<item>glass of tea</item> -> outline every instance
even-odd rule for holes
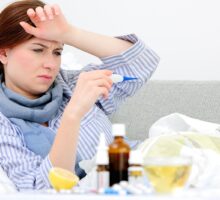
[[[155,191],[159,193],[170,193],[184,188],[187,181],[189,177],[191,171],[192,161],[190,157],[147,157],[149,158],[145,158],[144,167],[145,172],[148,179]]]

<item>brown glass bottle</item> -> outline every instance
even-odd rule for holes
[[[128,163],[130,148],[128,144],[124,141],[124,136],[123,129],[123,127],[121,132],[120,129],[116,128],[115,128],[115,131],[119,130],[119,133],[114,132],[114,128],[113,131],[114,139],[113,143],[109,145],[109,151],[108,149],[109,158],[109,162],[110,182],[110,186],[111,186],[116,183],[118,183],[123,180],[124,181],[128,181],[128,169],[129,165]]]

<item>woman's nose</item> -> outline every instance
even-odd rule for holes
[[[56,65],[52,63],[46,62],[48,63],[44,63],[43,67],[44,65],[44,68],[52,69],[56,68]]]
[[[55,69],[57,65],[57,63],[54,59],[50,58],[52,59],[47,59],[45,60],[43,65],[45,69],[46,68],[51,69]]]

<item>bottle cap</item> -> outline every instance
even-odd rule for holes
[[[107,148],[106,143],[104,133],[101,133],[100,135],[99,144],[97,148],[96,163],[98,165],[108,165],[109,163],[108,150],[108,146]]]
[[[97,153],[96,158],[96,165],[108,165],[109,164],[109,160],[108,153],[106,150],[102,150],[101,152],[100,149]]]
[[[112,127],[112,132],[113,136],[125,136],[125,125],[123,124],[113,124]]]
[[[130,150],[129,161],[130,166],[132,164],[143,165],[143,157],[140,151],[136,150],[132,150],[131,152]]]

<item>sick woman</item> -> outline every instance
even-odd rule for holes
[[[139,39],[134,34],[117,37],[106,36],[87,31],[71,24],[67,21],[58,5],[48,5],[38,0],[20,0],[10,4],[0,12],[0,165],[14,184],[18,190],[30,189],[35,190],[51,188],[48,178],[48,173],[52,167],[60,167],[73,172],[80,177],[85,176],[85,172],[79,167],[79,162],[86,159],[90,159],[95,155],[100,133],[104,133],[108,144],[112,142],[111,123],[108,116],[117,110],[119,105],[128,97],[132,96],[151,76],[158,64],[159,60],[158,56]],[[101,64],[89,64],[81,70],[63,70],[61,66],[61,57],[64,45],[69,45],[95,56],[102,60]],[[110,77],[113,73],[137,78],[138,79],[115,84]],[[135,146],[135,141],[129,141],[131,148]]]

